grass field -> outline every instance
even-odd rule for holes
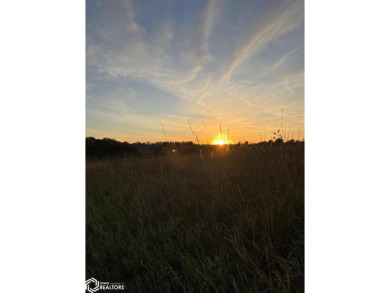
[[[197,154],[182,155],[178,152],[157,156],[142,156],[111,160],[87,161],[86,168],[87,278],[93,277],[101,281],[125,282],[127,292],[303,292],[304,282],[304,148],[302,143],[276,147],[250,148],[244,147],[229,151],[227,146],[216,146],[214,151],[203,155]]]

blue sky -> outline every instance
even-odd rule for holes
[[[302,139],[304,130],[304,1],[269,1],[199,0],[195,1],[163,0],[159,1],[117,0],[86,0],[86,135],[99,138],[108,137],[123,141],[166,141],[162,128],[163,124],[168,140],[195,140],[188,125],[189,121],[201,143],[210,143],[219,133],[220,123],[225,134],[229,128],[230,141],[235,142],[269,140],[273,132],[281,128],[283,107],[283,119],[286,136]]]

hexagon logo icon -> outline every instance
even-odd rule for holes
[[[99,290],[99,281],[93,278],[91,278],[86,281],[86,290],[91,293],[93,293]]]

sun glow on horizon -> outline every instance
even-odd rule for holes
[[[217,137],[213,140],[211,144],[214,145],[222,145],[220,146],[224,145],[231,144],[233,143],[228,139],[224,137],[219,136]]]
[[[221,139],[218,140],[213,144],[218,145],[223,145],[227,144],[227,142]]]

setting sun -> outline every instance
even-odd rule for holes
[[[225,145],[233,143],[230,140],[223,136],[222,137],[218,135],[218,137],[217,137],[213,140],[211,144],[216,145]]]
[[[223,145],[227,144],[227,142],[221,139],[218,140],[214,142],[216,143],[213,144],[218,145]]]

